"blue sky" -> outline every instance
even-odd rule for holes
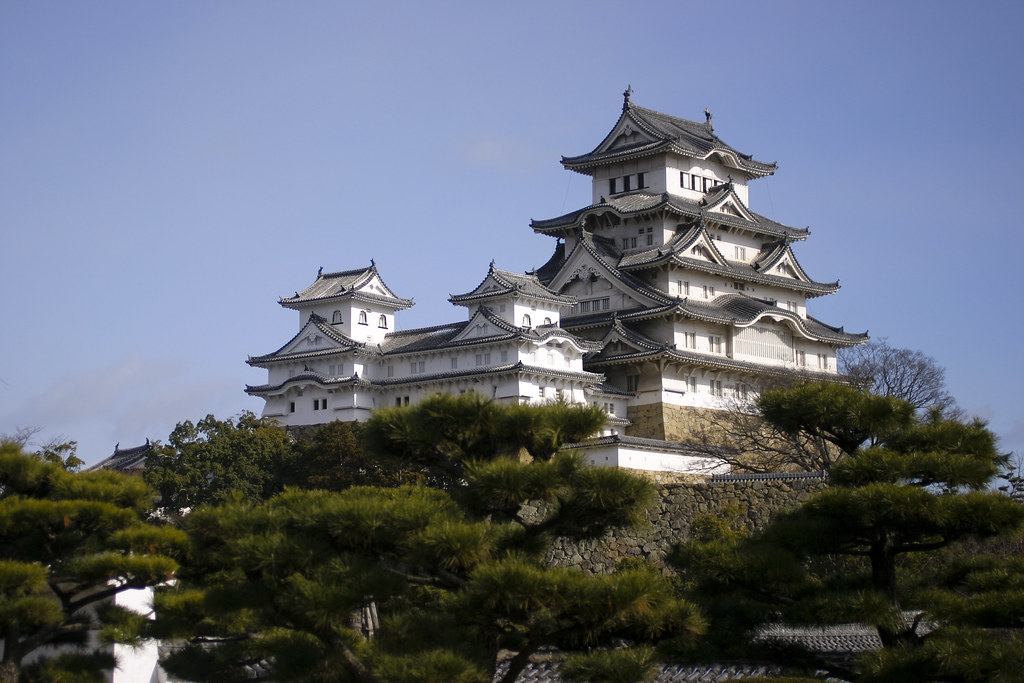
[[[0,272],[0,432],[39,426],[41,438],[77,439],[87,463],[149,438],[164,440],[177,421],[262,409],[242,388],[266,377],[243,361],[277,348],[297,330],[295,313],[278,307],[277,298],[309,285],[321,265],[330,271],[367,265],[372,257],[395,292],[417,301],[398,321],[406,329],[462,318],[446,297],[475,287],[493,258],[502,269],[526,270],[544,263],[554,243],[529,231],[529,219],[554,217],[589,203],[589,179],[560,168],[559,157],[591,151],[616,121],[627,84],[638,105],[697,120],[710,108],[718,135],[739,150],[780,165],[775,176],[752,183],[751,208],[792,226],[810,226],[812,234],[796,253],[813,279],[843,283],[839,294],[812,301],[810,313],[824,321],[926,352],[946,368],[949,387],[966,411],[988,419],[1007,450],[1023,451],[1020,273],[1024,139],[1021,132],[1024,5],[1018,2],[591,2],[191,2],[3,3],[0,7],[0,223],[3,257]]]

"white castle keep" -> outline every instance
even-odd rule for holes
[[[813,281],[797,261],[792,246],[808,237],[809,230],[785,226],[748,208],[748,182],[774,173],[777,165],[757,161],[718,139],[708,111],[705,122],[688,121],[634,105],[627,89],[620,118],[592,153],[561,159],[564,168],[592,177],[592,204],[562,216],[531,222],[533,231],[556,238],[554,253],[543,267],[527,274],[498,269],[492,262],[481,283],[468,292],[448,299],[468,312],[460,322],[404,331],[396,329],[396,313],[414,304],[389,289],[375,266],[318,274],[313,284],[278,303],[299,313],[299,332],[276,352],[249,358],[248,364],[268,370],[267,383],[245,389],[267,401],[263,414],[286,426],[365,420],[375,408],[411,404],[430,394],[474,391],[496,401],[594,403],[610,415],[605,434],[584,448],[591,462],[655,471],[706,472],[722,470],[684,445],[703,411],[725,409],[731,398],[753,395],[767,382],[790,376],[837,380],[836,349],[863,343],[868,337],[822,323],[808,314],[807,300],[838,291],[838,282]]]

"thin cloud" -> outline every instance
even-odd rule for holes
[[[536,155],[535,151],[514,138],[479,133],[470,135],[458,144],[459,159],[471,164],[491,168],[509,169],[520,168],[532,162]]]

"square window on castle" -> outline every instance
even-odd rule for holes
[[[294,414],[295,410],[295,403],[294,401],[289,403],[289,412]]]
[[[609,181],[609,194],[616,194],[618,191],[618,178],[610,178]]]
[[[646,173],[637,173],[637,189],[643,189],[648,187],[646,180]]]

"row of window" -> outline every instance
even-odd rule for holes
[[[683,297],[689,297],[691,294],[691,286],[688,281],[678,280],[676,282],[675,292],[676,296]],[[702,285],[701,293],[704,299],[713,299],[716,295],[716,288],[712,285]]]
[[[725,183],[713,177],[702,176],[694,173],[684,172],[680,172],[680,186],[684,189],[688,189],[703,192],[707,192],[711,189]]]
[[[595,312],[603,310],[609,310],[610,306],[610,298],[606,297],[603,298],[579,301],[572,309],[574,313],[582,313]]]
[[[723,384],[721,380],[711,379],[708,383],[708,393],[715,396],[724,396]],[[728,388],[732,393],[744,399],[748,397],[748,385],[738,382]],[[626,377],[627,383],[627,391],[635,393],[638,389],[639,385],[639,375],[630,375]],[[696,393],[697,389],[697,381],[695,376],[688,376],[682,380],[688,392],[692,393]]]
[[[637,173],[639,174],[629,175],[609,179],[609,194],[615,194],[621,192],[627,192],[636,189],[644,189],[648,187],[646,179],[646,173]]]
[[[326,410],[328,407],[328,400],[325,398],[321,399],[314,399],[313,404],[313,410],[315,411]],[[296,402],[292,400],[289,404],[289,413],[296,413]]]
[[[526,327],[528,328],[532,326],[532,320],[530,314],[524,314],[522,317],[522,327]],[[547,316],[543,318],[542,325],[552,325],[553,323],[552,319]]]
[[[828,356],[827,354],[817,353],[819,354],[815,354],[817,369],[824,370],[829,369]],[[808,365],[806,352],[802,351],[796,351],[796,364],[803,367],[807,367]]]
[[[638,228],[638,237],[626,237],[622,238],[622,248],[625,250],[635,248],[640,245],[652,246],[654,242],[653,239],[653,227],[644,228]]]
[[[426,370],[426,366],[425,361],[413,361],[409,363],[409,374],[423,374]],[[475,363],[477,367],[491,364],[491,352],[482,353],[475,354]],[[450,358],[450,365],[451,369],[458,369],[459,365],[459,358],[456,356]],[[395,377],[394,365],[388,365],[386,369],[387,377]],[[508,362],[508,351],[503,349],[500,353],[500,358],[502,363]]]
[[[334,310],[332,317],[332,324],[340,324],[343,322],[342,313],[340,310]],[[357,322],[361,325],[368,325],[368,316],[366,311],[360,311],[359,313]],[[382,314],[378,319],[378,327],[382,329],[388,329],[387,320],[386,316]]]

